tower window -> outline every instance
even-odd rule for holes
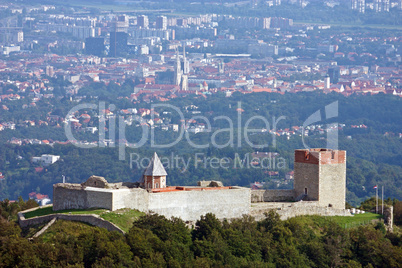
[[[304,194],[307,195],[308,193],[308,189],[306,187],[304,190]]]
[[[157,182],[155,185],[155,188],[159,188],[159,184]]]

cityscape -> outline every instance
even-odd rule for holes
[[[402,262],[402,70],[402,0],[160,0],[18,0],[0,0],[0,267],[32,266],[125,267],[399,267]]]

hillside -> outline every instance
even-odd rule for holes
[[[230,99],[220,94],[210,95],[207,99],[191,96],[178,100],[174,99],[165,103],[174,106],[184,113],[185,120],[189,120],[196,115],[201,115],[206,119],[199,118],[189,127],[211,123],[212,132],[188,133],[180,137],[180,133],[162,130],[160,126],[153,128],[156,144],[167,144],[178,139],[174,146],[167,148],[160,148],[151,144],[152,140],[149,132],[144,145],[136,149],[124,148],[124,160],[120,160],[120,149],[111,147],[80,148],[73,145],[54,142],[51,146],[30,144],[27,140],[20,146],[7,143],[13,136],[22,139],[44,139],[56,141],[65,141],[64,128],[52,127],[24,128],[22,132],[4,130],[0,138],[4,145],[0,147],[0,170],[5,178],[0,181],[0,200],[7,198],[11,200],[17,199],[20,195],[27,199],[30,192],[39,192],[52,198],[53,183],[61,182],[64,174],[68,183],[81,183],[93,175],[104,176],[109,182],[130,181],[138,181],[146,165],[146,159],[151,157],[155,151],[166,159],[168,176],[167,181],[168,185],[195,185],[200,180],[220,180],[226,185],[248,186],[256,181],[265,183],[265,188],[272,189],[292,188],[292,182],[285,182],[286,173],[293,169],[294,149],[309,147],[326,147],[327,134],[323,131],[328,123],[338,122],[342,126],[338,131],[338,148],[347,151],[347,201],[355,206],[366,199],[375,195],[374,185],[385,186],[385,198],[402,200],[402,141],[398,133],[402,133],[400,107],[401,97],[383,95],[343,97],[342,95],[313,93],[281,94],[252,93],[247,95],[236,93]],[[308,137],[304,137],[292,127],[301,126],[310,115],[319,110],[323,112],[326,105],[338,101],[339,113],[337,118],[319,121],[315,126],[315,130],[310,129]],[[284,166],[273,165],[267,168],[245,166],[241,169],[235,166],[236,159],[242,160],[249,156],[251,162],[252,154],[258,151],[277,153],[283,160]],[[285,115],[285,119],[278,121],[275,136],[268,131],[262,132],[266,127],[263,120],[252,120],[248,127],[262,131],[249,134],[247,141],[244,136],[246,121],[256,116],[268,120],[270,130],[274,131],[272,121]],[[31,162],[33,158],[45,154],[60,155],[60,161],[42,169],[40,164]],[[131,142],[139,141],[143,132],[142,127],[126,126],[126,139]],[[157,110],[165,122],[180,124],[180,117],[171,113],[168,109]],[[206,159],[226,158],[230,161],[229,168],[211,168]],[[74,135],[80,140],[99,141],[99,132],[93,135],[78,131]],[[74,103],[66,103],[56,104],[62,111],[68,111]],[[226,116],[232,120],[233,126],[231,134],[227,120],[214,120],[220,116]],[[11,117],[16,113],[27,113],[17,110],[6,112],[2,111],[4,118]],[[91,116],[95,120],[89,124],[97,126],[97,111],[92,111]],[[130,103],[115,103],[119,108],[134,106]],[[153,104],[142,104],[136,108],[150,109]],[[244,111],[240,118],[236,109],[239,104]],[[195,160],[196,154],[200,154],[201,164],[197,164]],[[191,144],[209,145],[207,148],[199,148]],[[137,164],[136,159],[143,159],[143,166]],[[233,133],[233,147],[228,141]],[[220,145],[227,145],[220,148],[214,146],[213,141]],[[254,145],[266,144],[261,148],[253,148]],[[120,133],[116,127],[115,138],[119,137]],[[145,116],[143,120],[150,120],[151,116]],[[242,126],[238,129],[238,117]],[[173,157],[177,157],[181,160],[176,162]],[[270,170],[274,172],[273,176],[269,175]],[[238,134],[242,138],[239,143]],[[94,100],[86,99],[89,103]]]
[[[116,225],[124,231],[127,232],[132,225],[134,221],[138,219],[142,215],[144,215],[144,213],[135,210],[127,209],[122,209],[114,211],[110,211],[105,209],[100,209],[72,210],[63,210],[55,212],[52,206],[48,207],[42,208],[29,212],[25,213],[24,215],[26,219],[32,218],[37,216],[41,216],[58,213],[63,214],[93,214],[98,215],[102,218],[106,220],[111,222]]]
[[[326,217],[297,217],[283,222],[271,212],[265,220],[257,222],[247,217],[230,222],[220,222],[213,215],[208,214],[197,222],[195,230],[188,229],[182,221],[177,219],[168,220],[163,217],[155,215],[143,216],[136,221],[126,236],[100,228],[76,222],[57,221],[44,234],[30,242],[19,234],[20,230],[14,223],[0,220],[0,239],[3,245],[0,249],[0,263],[5,267],[20,265],[58,266],[77,265],[100,267],[108,266],[143,267],[155,266],[172,267],[194,266],[198,267],[227,266],[233,267],[248,266],[268,267],[272,265],[279,267],[324,267],[345,266],[362,267],[367,265],[393,267],[398,267],[402,260],[401,233],[386,233],[383,225],[379,223],[345,229]]]

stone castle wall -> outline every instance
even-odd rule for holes
[[[148,211],[149,203],[149,193],[145,190],[141,188],[133,188],[131,189],[121,189],[113,195],[113,205],[112,210],[115,210],[125,208],[136,209],[143,212],[147,212]]]
[[[345,209],[346,187],[346,180],[345,182],[346,174],[346,163],[340,163],[338,164],[331,164],[321,165],[319,173],[320,178],[319,193],[319,202],[320,206],[325,207],[331,206],[338,209]]]
[[[245,214],[248,215],[250,211],[251,193],[249,188],[235,187],[238,189],[215,190],[191,191],[181,191],[171,192],[151,193],[149,196],[149,210],[169,218],[173,216],[178,217],[186,221],[194,221],[199,219],[201,215],[209,213],[215,214],[217,218],[221,219],[225,218],[229,219],[238,218]]]
[[[251,207],[250,215],[254,217],[257,220],[261,220],[265,218],[264,213],[270,210],[275,210],[279,215],[282,220],[285,220],[293,217],[305,215],[335,216],[352,216],[348,210],[344,209],[338,209],[331,207],[321,207],[318,201],[302,201],[298,202],[277,202],[257,203],[253,203]]]
[[[52,220],[56,218],[61,220],[76,221],[83,222],[102,228],[104,228],[110,231],[117,231],[123,234],[126,233],[114,224],[106,220],[102,219],[99,215],[91,214],[72,215],[66,214],[54,214],[42,216],[26,219],[23,214],[29,211],[23,211],[19,213],[18,212],[19,224],[21,228],[43,224]]]
[[[53,210],[58,211],[58,210],[75,209],[99,208],[103,208],[113,210],[113,190],[90,187],[83,187],[72,184],[60,184],[62,183],[53,185]]]
[[[65,184],[66,185],[60,184],[55,184],[53,187],[53,210],[78,209],[84,209],[88,207],[87,198],[87,193],[83,189],[76,187],[68,187],[71,185]]]
[[[319,171],[319,165],[306,163],[294,162],[294,182],[295,198],[296,198],[305,193],[307,187],[307,200],[312,201],[316,201],[320,199],[319,190],[319,181],[318,177]]]
[[[74,187],[70,185],[56,184],[54,187],[54,203],[53,210],[79,209],[96,208],[104,208],[112,211],[123,208],[136,209],[143,212],[154,212],[169,218],[173,216],[188,221],[196,220],[207,213],[214,213],[219,218],[236,218],[240,217],[244,214],[249,214],[251,199],[250,188],[234,187],[230,189],[213,189],[194,191],[189,191],[185,190],[181,191],[160,192],[150,193],[142,188],[120,189],[109,189],[90,187]]]
[[[288,190],[251,190],[251,201],[252,203],[261,202],[279,202],[294,201],[294,192],[293,188]]]

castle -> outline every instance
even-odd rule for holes
[[[92,176],[85,182],[81,184],[58,183],[54,185],[53,195],[54,201],[53,210],[100,208],[104,208],[112,211],[124,208],[136,209],[140,211],[158,213],[169,218],[173,216],[188,221],[194,221],[207,213],[214,213],[218,219],[240,218],[244,215],[253,215],[259,220],[268,209],[276,209],[283,219],[299,215],[313,214],[326,215],[351,215],[345,208],[346,176],[346,152],[341,150],[321,149],[304,149],[295,151],[294,175],[294,189],[288,190],[252,190],[248,188],[233,186],[223,186],[221,182],[215,181],[204,181],[198,182],[198,186],[167,186],[166,181],[167,173],[156,152],[145,170],[142,179],[139,183],[109,183],[102,177]]]

